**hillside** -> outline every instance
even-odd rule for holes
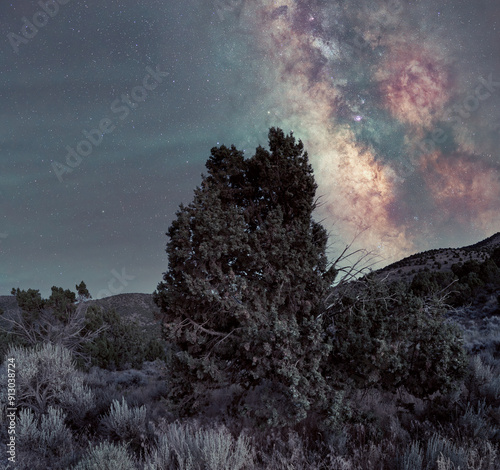
[[[500,246],[500,232],[488,238],[473,245],[459,248],[446,248],[429,250],[412,255],[376,271],[377,275],[391,281],[402,280],[410,282],[417,273],[426,271],[433,272],[450,272],[453,264],[464,262],[469,260],[484,261],[489,258],[494,249]]]
[[[463,331],[466,348],[472,353],[483,351],[491,351],[494,358],[500,358],[500,349],[497,345],[500,334],[500,278],[495,267],[486,262],[500,245],[500,232],[475,244],[459,248],[449,248],[437,249],[415,254],[374,272],[375,276],[388,282],[402,281],[411,285],[414,292],[423,297],[429,297],[436,295],[443,298],[447,305],[447,316],[460,326]]]
[[[159,331],[159,309],[154,303],[152,294],[130,293],[128,294],[119,294],[101,299],[88,301],[87,304],[92,305],[96,305],[106,310],[115,309],[122,318],[132,322],[136,322],[143,331]]]

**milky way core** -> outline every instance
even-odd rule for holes
[[[441,243],[459,243],[471,237],[480,238],[500,229],[498,213],[500,198],[498,130],[484,131],[484,125],[494,114],[498,120],[499,89],[490,85],[477,90],[490,72],[500,79],[498,65],[480,33],[460,29],[467,13],[451,6],[437,11],[429,1],[417,7],[400,1],[374,2],[271,1],[261,0],[243,4],[239,20],[246,25],[256,49],[267,88],[266,98],[273,108],[274,124],[290,131],[303,140],[311,158],[323,203],[319,211],[327,226],[347,243],[362,231],[358,241],[371,250],[377,250],[387,261]],[[486,60],[476,69],[474,46],[480,49]],[[484,138],[477,140],[475,130],[481,128]],[[493,102],[486,104],[483,98],[488,93]]]

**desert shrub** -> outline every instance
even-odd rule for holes
[[[449,286],[450,286],[456,277],[451,272],[423,272],[417,274],[413,279],[410,288],[415,295],[420,296],[431,296],[443,291]]]
[[[399,469],[398,465],[402,465],[402,454],[404,451],[398,453],[397,449],[390,440],[384,440],[377,444],[371,442],[364,445],[351,448],[348,453],[343,454],[331,453],[325,456],[319,461],[319,465],[312,467],[307,466],[297,467],[284,467],[287,468],[300,468],[300,470],[309,470],[309,468],[316,470],[347,470],[382,469]]]
[[[481,442],[472,442],[468,449],[468,470],[489,470],[496,469],[500,466],[497,458],[498,456],[498,445],[487,441]]]
[[[84,384],[82,375],[76,368],[70,352],[61,346],[44,343],[31,348],[11,347],[6,356],[15,360],[16,368],[19,372],[16,376],[17,394],[17,402],[18,406],[28,407],[40,414],[45,413],[50,405],[62,408],[67,414],[69,419],[78,421],[93,407],[94,397],[91,390]],[[1,388],[7,381],[2,379],[0,384]]]
[[[490,406],[497,405],[500,398],[500,376],[497,374],[495,374],[490,381],[483,386],[481,391],[483,396],[486,401]]]
[[[415,441],[406,447],[404,452],[398,459],[398,470],[422,470],[423,460],[423,452],[419,442]]]
[[[17,422],[16,431],[16,441],[19,446],[19,453],[18,460],[32,469],[45,469],[49,467],[48,463],[55,465],[57,461],[58,468],[63,468],[63,463],[67,463],[70,458],[73,445],[71,431],[65,424],[65,414],[61,409],[49,407],[46,413],[42,414],[38,417],[28,408],[20,410]]]
[[[499,376],[495,374],[492,366],[484,363],[479,355],[475,355],[470,358],[469,367],[469,373],[465,382],[469,395],[468,399],[477,401],[483,398],[488,398],[490,403],[498,398],[499,398],[498,382]]]
[[[156,443],[150,447],[145,457],[144,470],[169,470],[172,466],[175,459],[175,455],[165,435],[158,437]]]
[[[145,469],[150,470],[160,470],[173,468],[181,470],[197,469],[216,470],[241,470],[254,468],[254,452],[250,440],[242,434],[236,439],[232,436],[225,426],[221,425],[210,428],[203,428],[187,424],[174,423],[169,425],[158,437],[156,445],[149,452],[146,458]]]
[[[444,321],[442,306],[437,303],[418,298],[402,284],[383,284],[370,276],[338,291],[336,300],[328,312],[330,325],[327,330],[333,338],[333,349],[329,361],[325,366],[325,372],[332,380],[356,387],[377,387],[388,390],[394,390],[402,386],[418,397],[428,396],[438,391],[444,392],[452,388],[466,373],[466,354],[463,348],[461,334],[456,326]]]
[[[87,310],[85,320],[85,332],[89,333],[97,331],[102,331],[95,339],[85,345],[84,352],[89,355],[91,365],[111,370],[121,370],[131,367],[140,367],[145,360],[153,361],[158,358],[162,360],[165,356],[163,343],[154,338],[144,341],[144,335],[136,324],[124,321],[114,309],[106,310],[96,307],[92,307]]]
[[[435,433],[426,443],[425,460],[425,470],[438,470],[438,461],[440,458],[450,462],[458,468],[467,468],[467,463],[468,457],[466,451],[462,448],[456,445],[450,440]]]
[[[70,420],[76,424],[81,422],[89,410],[93,408],[95,404],[95,397],[92,391],[84,382],[82,378],[78,377],[77,379],[73,379],[72,383],[67,387],[63,388],[59,397],[60,404],[69,414]]]
[[[422,407],[422,401],[400,390],[398,394],[398,400],[393,392],[389,392],[378,389],[369,390],[357,390],[349,393],[349,400],[352,416],[346,424],[344,432],[347,428],[352,443],[361,446],[371,442],[379,444],[386,438],[392,443],[401,447],[410,442],[410,435],[405,428],[415,417],[416,410],[420,411]]]
[[[305,470],[319,470],[321,468],[321,456],[316,453],[309,450],[303,438],[296,432],[291,431],[284,436],[269,436],[271,442],[268,445],[265,453],[260,451],[259,456],[262,461],[265,468],[276,470],[286,470],[290,469]]]
[[[116,400],[112,402],[109,414],[102,419],[102,423],[107,431],[107,434],[112,438],[123,441],[130,441],[135,444],[139,444],[145,439],[146,431],[146,413],[147,411],[145,406],[130,408],[123,397],[121,403]]]
[[[466,438],[475,439],[488,440],[495,436],[498,430],[495,425],[490,422],[489,415],[491,411],[491,407],[487,406],[484,400],[474,403],[468,403],[464,413],[460,416],[458,421],[460,433]]]
[[[138,468],[133,458],[129,453],[125,444],[115,444],[104,442],[90,449],[84,457],[72,470],[137,470]]]
[[[437,465],[438,470],[459,470],[462,468],[460,467],[456,468],[449,458],[447,458],[442,455],[438,456]]]

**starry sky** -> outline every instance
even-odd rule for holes
[[[277,126],[303,140],[314,169],[322,204],[316,215],[332,235],[331,256],[351,242],[380,254],[380,267],[412,253],[433,248],[472,244],[500,230],[500,0],[281,0],[42,0],[1,1],[0,7],[0,295],[8,295],[12,287],[37,288],[46,297],[53,285],[71,289],[83,279],[94,298],[120,293],[153,291],[167,267],[165,234],[181,202],[190,203],[212,146],[234,144],[250,156],[258,145],[266,146],[268,127]]]

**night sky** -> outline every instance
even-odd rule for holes
[[[500,230],[500,0],[421,0],[417,1],[327,0],[120,0],[83,0],[33,1],[0,2],[0,295],[9,294],[12,287],[37,288],[47,297],[53,285],[72,289],[83,279],[94,297],[129,292],[153,292],[167,266],[165,234],[181,202],[190,203],[212,146],[234,144],[250,156],[258,145],[266,146],[268,127],[277,126],[303,140],[315,172],[323,205],[316,213],[332,236],[331,256],[357,236],[356,246],[378,251],[382,266],[417,251],[474,243]]]

